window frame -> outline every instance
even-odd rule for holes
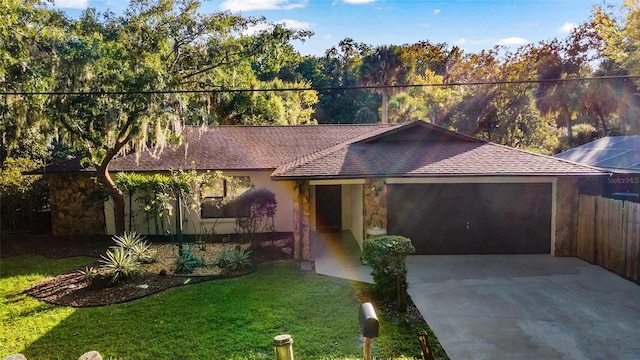
[[[203,192],[203,188],[207,185],[203,184],[201,188],[201,194],[200,216],[201,220],[215,220],[234,219],[238,218],[238,211],[233,208],[233,199],[226,204],[218,205],[228,197],[232,190],[228,180],[225,178],[214,178],[209,181],[223,181],[220,187],[222,190],[222,196],[206,196]],[[245,187],[246,188],[243,192],[251,188],[250,177],[248,176],[232,176],[231,178],[238,181],[239,188]]]

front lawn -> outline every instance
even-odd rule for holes
[[[358,318],[359,294],[368,293],[362,284],[298,271],[294,263],[284,262],[261,265],[255,272],[244,277],[212,281],[175,288],[163,293],[132,302],[93,308],[76,308],[53,306],[20,294],[24,289],[54,275],[62,273],[71,268],[94,261],[90,258],[49,259],[37,256],[21,256],[3,259],[0,265],[0,357],[19,352],[31,359],[73,359],[90,350],[97,350],[106,359],[273,359],[273,336],[291,333],[296,359],[361,358],[362,348]],[[389,318],[379,311],[381,337],[373,341],[373,355],[388,358],[413,358],[421,354],[416,334],[428,326],[397,317]]]

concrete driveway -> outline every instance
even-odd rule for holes
[[[439,339],[448,355],[453,359],[640,359],[640,286],[625,280],[603,269],[576,258],[558,258],[547,255],[464,255],[460,256],[411,256],[407,259],[410,296]]]

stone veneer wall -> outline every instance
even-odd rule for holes
[[[48,175],[50,191],[52,230],[53,235],[90,235],[105,234],[104,202],[95,199],[95,193],[100,190],[100,186],[91,174],[52,174]]]
[[[366,179],[364,187],[364,225],[365,229],[376,228],[387,228],[387,188],[384,179]]]
[[[296,183],[294,195],[294,260],[309,260],[310,258],[310,185],[308,181],[297,181]]]
[[[555,249],[554,256],[576,256],[577,246],[575,230],[577,225],[578,178],[573,177],[557,177],[556,214]]]

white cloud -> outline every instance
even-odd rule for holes
[[[309,29],[314,25],[310,23],[295,20],[287,19],[283,19],[274,23],[283,25],[284,27],[296,30],[304,30]],[[251,36],[262,31],[268,30],[272,29],[272,25],[267,23],[263,23],[249,28],[243,32],[244,35]]]
[[[80,9],[86,9],[88,6],[88,0],[55,0],[55,6],[59,8]]]
[[[573,23],[567,22],[563,24],[558,30],[559,33],[570,33],[573,29],[577,27],[577,25]]]
[[[221,3],[220,8],[223,10],[228,10],[234,12],[264,10],[288,10],[298,8],[302,8],[306,6],[308,0],[300,0],[296,1],[286,0],[226,0]]]
[[[283,19],[279,21],[276,23],[281,24],[285,27],[290,29],[301,30],[305,30],[310,29],[313,25],[312,23],[295,20],[289,19]]]
[[[273,27],[269,24],[263,23],[250,27],[242,32],[244,35],[248,36],[252,36],[262,31],[264,31],[272,28]]]
[[[511,37],[507,38],[501,39],[497,42],[497,45],[511,46],[518,45],[524,45],[529,43],[526,39],[518,37]]]
[[[491,39],[473,39],[461,38],[454,42],[454,44],[459,46],[472,45],[483,45],[490,44],[494,41]]]
[[[440,14],[441,10],[439,9],[434,9],[432,12],[433,15],[437,15]]]

